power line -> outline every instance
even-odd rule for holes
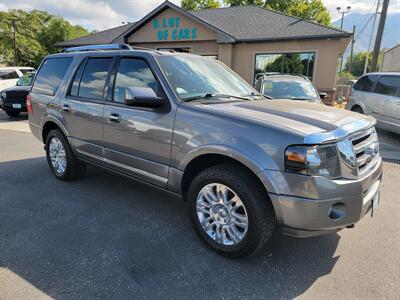
[[[355,39],[357,39],[366,28],[373,18],[374,17],[374,13],[372,13],[373,9],[376,7],[377,3],[380,0],[376,0],[371,7],[369,11],[362,22],[360,23],[364,25],[362,25],[360,26],[361,28],[358,33]],[[366,21],[366,23],[364,24],[363,23]]]

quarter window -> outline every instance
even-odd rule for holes
[[[83,60],[80,65],[78,69],[75,74],[73,82],[71,86],[70,92],[69,94],[73,96],[78,96],[79,88],[79,86],[83,71],[85,66],[86,60]]]
[[[104,91],[105,84],[108,72],[112,59],[113,58],[90,58],[87,63],[82,75],[82,77],[79,88],[78,95],[80,97],[92,99],[97,100],[102,100]]]
[[[151,87],[157,95],[157,82],[149,66],[144,60],[138,59],[127,58],[123,58],[120,62],[118,70],[115,81],[114,96],[114,101],[116,102],[123,103],[125,99],[125,92],[126,88],[131,87]]]
[[[381,76],[378,81],[375,90],[376,93],[379,93],[391,96],[400,96],[400,76]]]
[[[354,89],[356,90],[368,92],[372,91],[373,86],[377,79],[377,75],[368,75],[359,79],[355,85],[354,84]]]
[[[49,95],[54,95],[57,91],[64,76],[68,68],[72,61],[72,57],[64,57],[60,58],[49,58],[45,60],[40,69],[37,75],[34,83],[32,89],[32,93],[37,93]]]

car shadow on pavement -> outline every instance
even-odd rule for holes
[[[28,120],[28,114],[26,113],[22,113],[17,117],[9,117],[5,112],[0,109],[0,123],[15,122],[25,121]]]
[[[68,182],[59,181],[51,176],[44,157],[0,163],[0,268],[6,268],[51,297],[60,298],[207,298],[293,298],[303,293],[319,278],[330,273],[338,259],[334,254],[340,238],[337,234],[305,239],[297,239],[276,234],[269,245],[258,255],[240,260],[227,259],[211,251],[193,231],[185,203],[179,199],[130,180],[94,167],[89,167],[87,175],[78,181]]]

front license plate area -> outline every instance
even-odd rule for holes
[[[22,107],[22,105],[20,104],[12,104],[12,107],[15,109],[21,109]]]

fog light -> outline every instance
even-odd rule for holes
[[[345,204],[341,202],[339,202],[335,204],[330,208],[329,214],[329,218],[336,221],[342,219],[345,215]]]

